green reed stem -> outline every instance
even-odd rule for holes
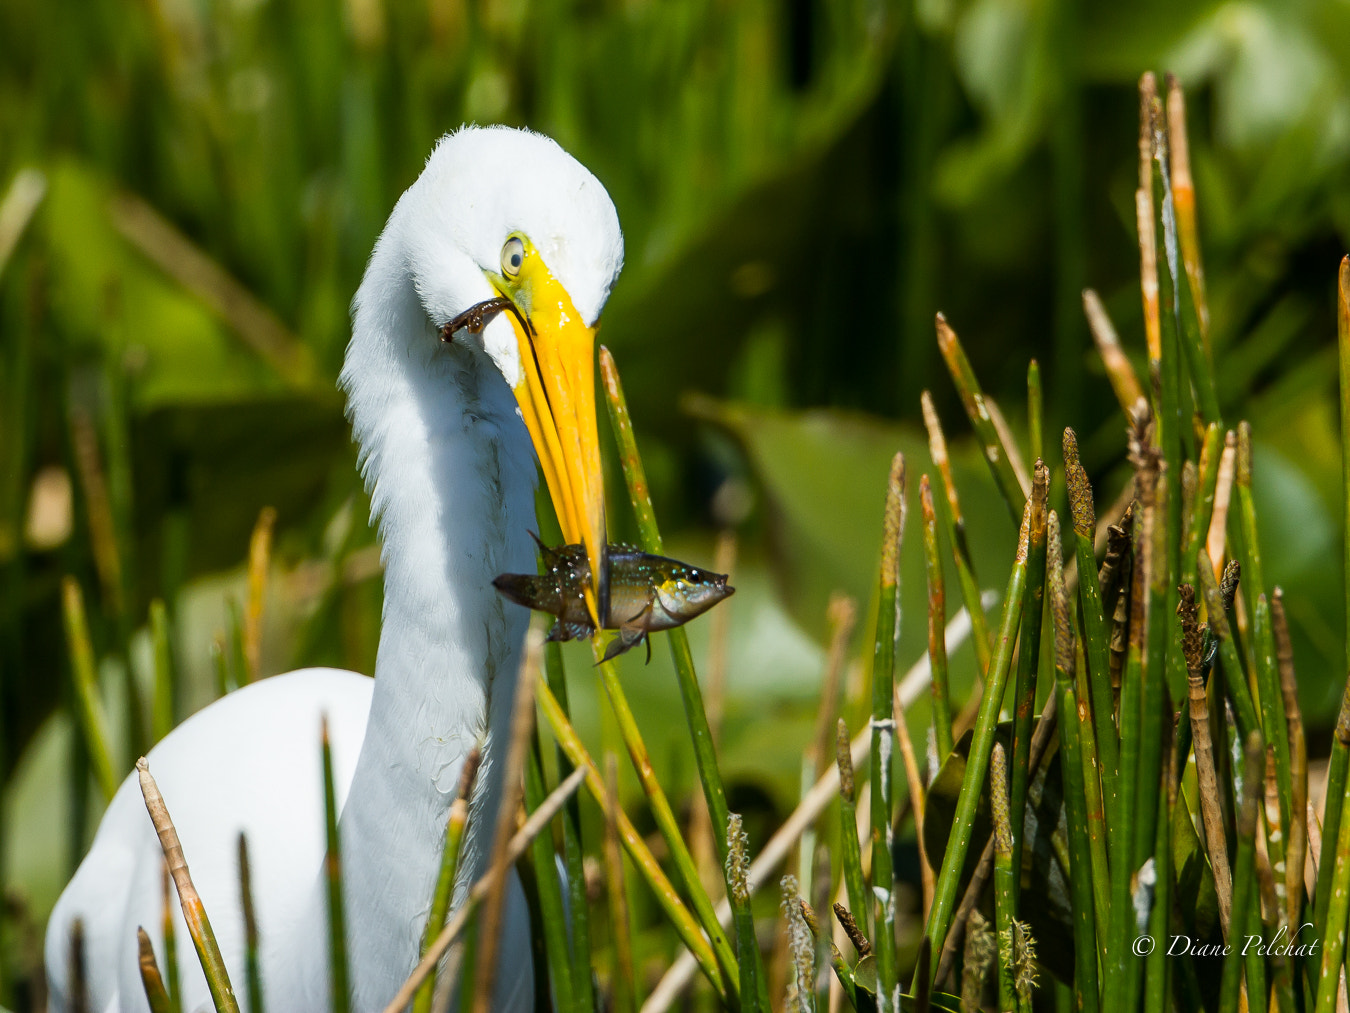
[[[725,843],[727,855],[724,871],[729,891],[728,899],[732,906],[733,922],[739,952],[746,957],[740,964],[739,993],[743,999],[742,1008],[753,1007],[763,985],[763,979],[758,973],[757,960],[748,959],[750,954],[758,954],[758,943],[750,903],[751,895],[748,877],[750,862],[748,837],[744,831],[740,814],[730,813],[728,821],[728,838]]]
[[[1154,873],[1153,906],[1149,910],[1149,934],[1157,944],[1168,939],[1168,926],[1172,916],[1172,811],[1176,803],[1176,780],[1172,768],[1177,766],[1176,743],[1166,727],[1162,747],[1162,784],[1158,790],[1154,823],[1156,831],[1153,842],[1153,869]],[[1169,1008],[1168,1002],[1173,959],[1164,945],[1154,945],[1143,968],[1143,1008],[1146,1013],[1165,1013]]]
[[[249,1002],[250,1013],[264,1013],[263,989],[259,951],[259,936],[252,892],[250,863],[246,834],[241,831],[238,837],[238,862],[241,909],[244,924],[246,988]]]
[[[871,829],[873,889],[878,901],[874,922],[873,939],[878,981],[878,1011],[898,1011],[898,986],[895,945],[895,906],[892,861],[893,830],[891,820],[895,724],[894,697],[894,650],[896,631],[900,544],[904,525],[905,460],[898,452],[892,460],[885,506],[877,618],[872,669]]]
[[[1255,842],[1260,800],[1264,784],[1265,748],[1258,733],[1253,733],[1246,738],[1244,749],[1244,774],[1238,824],[1238,842],[1234,870],[1234,892],[1231,945],[1224,961],[1218,1009],[1237,1009],[1242,968],[1247,956],[1243,951],[1248,948],[1238,943],[1243,933],[1239,927],[1249,927],[1252,908],[1259,915],[1259,898],[1253,906],[1254,891]],[[1266,1008],[1264,988],[1256,989],[1258,983],[1248,976],[1248,999],[1254,1008]],[[1334,983],[1330,991],[1334,1000],[1335,987]]]
[[[231,681],[224,639],[222,635],[217,635],[213,640],[209,648],[209,653],[215,680],[215,688],[218,697],[224,697],[234,688]]]
[[[832,967],[848,1002],[851,1008],[858,1009],[857,986],[855,973],[831,938],[828,930],[822,927],[810,905],[803,899],[799,899],[800,909],[803,917],[817,941],[818,946],[829,948]]]
[[[996,653],[986,676],[985,683],[951,833],[943,859],[925,932],[934,953],[940,953],[949,928],[961,875],[974,831],[975,818],[992,749],[999,711],[1006,686],[1021,617],[1027,573],[1027,560],[1031,505],[1028,501],[1018,549],[1005,594]]]
[[[154,672],[152,699],[152,735],[154,742],[164,738],[174,727],[174,678],[170,628],[167,610],[162,600],[156,598],[149,605],[149,620],[153,654]]]
[[[737,974],[737,959],[718,920],[680,826],[663,788],[656,776],[646,747],[612,661],[599,663],[601,678],[621,735],[660,832],[666,843],[694,910],[710,940],[724,972],[730,977]]]
[[[1030,750],[1036,691],[1036,678],[1040,649],[1046,580],[1047,544],[1047,503],[1049,472],[1043,461],[1036,459],[1030,502],[1031,506],[1026,580],[1019,652],[1013,692],[1014,721],[1011,764],[1010,827],[1012,838],[1012,869],[1021,869],[1028,785],[1031,779]],[[1020,876],[1011,881],[1015,899],[1020,889]]]
[[[1338,980],[1346,953],[1347,918],[1350,913],[1350,820],[1341,819],[1333,851],[1328,854],[1329,840],[1324,835],[1321,864],[1318,873],[1329,871],[1330,884],[1321,926],[1317,928],[1317,938],[1322,940],[1322,964],[1316,992],[1317,999],[1315,1013],[1330,1013],[1337,1008]],[[1340,800],[1340,807],[1344,809],[1346,792]],[[1327,809],[1331,810],[1331,800],[1329,796]]]
[[[1000,437],[986,403],[985,397],[958,337],[940,312],[936,317],[937,338],[939,346],[998,488],[1009,510],[1014,524],[1019,523],[1028,492],[1023,486],[1012,466],[1010,451]]]
[[[1255,506],[1252,493],[1252,441],[1250,424],[1244,420],[1239,424],[1235,476],[1235,488],[1242,539],[1242,569],[1248,602],[1253,602],[1252,641],[1264,734],[1274,749],[1277,791],[1282,826],[1288,828],[1293,818],[1290,793],[1292,781],[1290,747],[1283,695],[1276,665],[1274,637],[1268,600],[1266,596]],[[1283,858],[1284,839],[1276,839],[1271,859],[1273,865]]]
[[[147,759],[141,756],[136,765],[138,780],[145,803],[177,890],[181,908],[217,1013],[239,1013],[239,1008],[223,957],[203,903],[192,881],[179,838],[162,795],[150,771]]]
[[[544,832],[534,838],[530,846],[539,901],[543,935],[553,1001],[558,1010],[575,1009],[572,966],[568,948],[567,922],[551,833]],[[525,800],[528,811],[536,811],[548,794],[545,785],[538,734],[535,729],[525,765]]]
[[[1077,738],[1080,756],[1080,774],[1084,791],[1084,804],[1092,871],[1091,884],[1096,937],[1104,943],[1109,935],[1110,878],[1108,861],[1106,816],[1099,777],[1100,763],[1096,748],[1092,712],[1089,704],[1090,692],[1087,687],[1082,644],[1076,644],[1074,651],[1077,672],[1074,686],[1077,709]]]
[[[921,396],[921,406],[929,442],[930,456],[939,473],[945,495],[946,509],[940,513],[952,551],[964,604],[971,619],[971,638],[979,673],[988,672],[991,656],[990,638],[980,590],[966,536],[963,515],[951,468],[944,434],[929,392],[925,390]]]
[[[1343,508],[1343,563],[1345,579],[1345,602],[1346,682],[1335,730],[1328,770],[1323,836],[1314,908],[1315,938],[1326,939],[1326,915],[1332,891],[1334,871],[1339,864],[1330,860],[1334,854],[1344,856],[1350,848],[1350,840],[1343,849],[1340,844],[1343,804],[1350,758],[1350,255],[1342,259],[1338,273],[1337,306]]]
[[[80,586],[73,577],[66,577],[62,584],[63,617],[78,707],[76,715],[84,738],[94,775],[106,802],[111,800],[118,786],[112,754],[109,726],[99,693],[96,663]]]
[[[1044,458],[1043,445],[1043,391],[1039,363],[1034,357],[1029,363],[1027,380],[1028,392],[1028,421],[1030,454],[1028,459],[1035,461]]]
[[[1002,744],[995,742],[992,749],[990,768],[990,794],[993,826],[994,864],[993,878],[996,928],[1000,950],[997,976],[1000,1011],[1012,1011],[1018,1008],[1015,974],[1016,961],[1014,951],[1016,944],[1016,931],[1013,924],[1016,917],[1017,899],[1012,815],[1010,811],[1007,761]]]
[[[468,817],[468,808],[482,755],[479,747],[475,745],[465,757],[461,770],[457,793],[448,811],[445,841],[443,846],[441,862],[428,916],[418,954],[424,956],[445,925],[452,899],[462,841]],[[440,968],[434,968],[426,980],[417,990],[413,1005],[413,1013],[430,1013],[436,989],[436,979]],[[529,803],[532,808],[537,807],[537,800]]]
[[[1166,677],[1168,633],[1174,610],[1168,608],[1171,591],[1165,559],[1168,531],[1165,526],[1169,503],[1176,498],[1169,489],[1168,472],[1151,474],[1151,502],[1145,502],[1144,531],[1146,544],[1139,547],[1148,553],[1149,588],[1140,701],[1141,705],[1138,780],[1131,865],[1137,869],[1146,861],[1152,851],[1158,809],[1156,792],[1160,791],[1163,753],[1164,721],[1171,718]],[[1143,559],[1141,553],[1136,555],[1136,566]]]
[[[685,906],[648,847],[624,813],[618,813],[618,827],[625,846],[636,867],[647,882],[685,946],[689,949],[722,1002],[730,1003],[727,980],[733,990],[739,987],[739,968],[725,980],[712,946],[704,936],[702,928]],[[594,799],[603,807],[606,797],[603,779],[549,687],[542,680],[536,691],[539,705],[555,739],[576,768],[584,768],[587,787]]]
[[[728,809],[725,790],[717,761],[713,736],[707,719],[685,629],[670,630],[668,636],[701,782],[712,821],[719,863],[726,864]],[[654,554],[663,553],[663,544],[652,506],[644,468],[637,448],[629,410],[614,360],[608,349],[602,346],[598,355],[612,427],[619,450],[621,463],[644,550]],[[717,940],[726,940],[716,920],[699,911],[716,948]],[[704,893],[691,857],[688,864],[694,878],[687,885],[698,908],[697,893]],[[673,853],[689,855],[677,827],[671,844]],[[752,953],[742,955],[742,959],[752,959],[758,967],[761,959],[757,949]],[[734,964],[722,961],[729,975]],[[765,975],[757,973],[757,981],[766,982]],[[729,956],[719,948],[719,958]],[[732,898],[733,912],[739,902]],[[760,998],[767,1005],[766,991]]]
[[[1166,267],[1160,274],[1163,315],[1173,317],[1173,339],[1179,338],[1180,350],[1196,394],[1203,419],[1208,423],[1222,423],[1213,367],[1205,347],[1191,283],[1180,263],[1181,257],[1178,241],[1178,216],[1181,194],[1175,190],[1175,166],[1171,163],[1168,136],[1162,129],[1160,105],[1158,111],[1158,153],[1155,159],[1155,198],[1159,198],[1161,228],[1160,263]],[[1192,189],[1188,194],[1193,222],[1194,197]],[[1164,347],[1167,341],[1164,322]]]
[[[1076,433],[1067,427],[1063,436],[1063,452],[1078,567],[1079,611],[1084,633],[1084,649],[1091,694],[1082,698],[1089,703],[1093,718],[1096,748],[1100,762],[1100,781],[1108,834],[1114,834],[1121,826],[1118,818],[1119,776],[1119,739],[1114,718],[1115,698],[1110,675],[1110,634],[1101,596],[1094,547],[1096,521],[1092,489],[1079,457]]]
[[[866,920],[867,904],[857,824],[855,782],[851,753],[851,738],[846,722],[841,718],[837,721],[836,759],[840,775],[840,838],[841,860],[850,909],[858,919]]]
[[[1224,447],[1223,430],[1215,423],[1211,423],[1206,429],[1201,449],[1197,475],[1196,494],[1181,558],[1178,583],[1195,585],[1198,554],[1205,542],[1212,517],[1219,472],[1219,463]]]
[[[1085,778],[1086,763],[1080,740],[1080,728],[1092,735],[1091,720],[1080,712],[1074,685],[1075,663],[1073,621],[1064,580],[1061,533],[1057,516],[1050,512],[1047,539],[1047,566],[1053,624],[1055,688],[1057,692],[1062,773],[1070,856],[1069,872],[1075,959],[1074,1008],[1079,1013],[1098,1013],[1097,947],[1094,926],[1098,914],[1094,886],[1105,883],[1107,872],[1104,863],[1099,866],[1093,857],[1089,828],[1090,801]]]
[[[921,476],[920,491],[923,526],[923,542],[927,585],[928,623],[928,645],[931,673],[931,684],[935,740],[939,758],[945,758],[951,753],[953,746],[951,705],[948,684],[948,661],[945,641],[946,605],[943,567],[938,543],[937,520],[931,490],[929,475]]]
[[[1107,994],[1117,999],[1122,1010],[1135,1010],[1140,966],[1129,947],[1135,933],[1135,922],[1131,899],[1131,881],[1137,868],[1132,861],[1132,817],[1136,810],[1140,753],[1140,733],[1146,593],[1142,560],[1147,537],[1141,510],[1135,516],[1135,563],[1131,571],[1129,637],[1122,680],[1120,710],[1121,772],[1117,813],[1121,823],[1110,835],[1111,889],[1111,926]]]
[[[330,970],[330,1007],[333,1013],[347,1013],[350,1008],[350,991],[347,956],[345,909],[342,886],[341,846],[330,740],[326,714],[321,721],[321,747],[324,787],[326,847],[325,860],[325,874],[327,886]]]
[[[582,844],[579,801],[573,796],[561,812],[564,861],[567,869],[567,888],[570,900],[571,934],[570,960],[574,1007],[577,1013],[589,1013],[596,1008],[591,970],[592,966],[589,909]],[[547,681],[564,716],[568,715],[567,687],[560,644],[548,641],[545,645],[545,669]],[[558,777],[563,780],[572,773],[573,766],[564,749],[557,747]]]
[[[1245,739],[1253,730],[1260,731],[1261,726],[1245,671],[1231,636],[1231,628],[1219,586],[1213,575],[1213,568],[1206,551],[1202,549],[1198,560],[1197,573],[1211,633],[1218,643],[1219,657],[1224,665],[1225,684],[1233,701],[1239,734]]]
[[[607,804],[605,808],[605,830],[603,858],[611,931],[612,970],[609,1009],[613,1013],[632,1013],[636,1005],[634,991],[636,983],[632,951],[631,928],[616,815],[620,811],[617,758],[609,752],[606,756],[606,776]],[[558,895],[558,931],[560,937],[563,926],[561,918],[561,899]],[[547,840],[545,844],[551,866],[553,849]],[[567,967],[564,954],[560,958],[560,966]],[[550,875],[556,883],[556,872]],[[543,839],[545,835],[540,835],[535,841]]]
[[[162,868],[162,932],[165,949],[165,973],[171,1013],[182,1013],[182,993],[177,959],[176,930],[173,915],[171,883],[171,876],[166,862]]]

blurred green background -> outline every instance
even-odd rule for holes
[[[97,802],[62,703],[71,693],[58,604],[61,576],[75,574],[85,590],[124,769],[142,746],[124,705],[127,674],[149,692],[148,602],[168,601],[183,716],[215,695],[210,649],[244,595],[242,562],[261,507],[279,513],[263,647],[265,672],[318,663],[372,670],[381,588],[335,379],[348,335],[347,305],[384,218],[441,134],[467,121],[524,124],[552,135],[598,175],[616,201],[627,242],[626,268],[605,312],[601,338],[617,356],[672,553],[708,565],[718,532],[737,534],[736,597],[730,601],[723,758],[741,808],[779,817],[791,805],[818,698],[830,593],[854,595],[866,622],[889,454],[909,453],[912,494],[928,465],[917,394],[931,387],[952,440],[978,571],[987,587],[1002,587],[1014,531],[972,446],[933,340],[933,312],[944,310],[1016,431],[1024,431],[1027,360],[1038,356],[1047,382],[1047,445],[1072,422],[1105,507],[1125,482],[1123,422],[1084,325],[1079,291],[1098,288],[1135,362],[1143,357],[1134,215],[1138,75],[1148,68],[1175,72],[1188,90],[1190,135],[1224,413],[1252,420],[1266,573],[1285,588],[1305,709],[1317,749],[1333,718],[1344,668],[1333,296],[1336,263],[1350,242],[1350,6],[1340,0],[1256,2],[1005,0],[567,0],[0,0],[0,482],[0,762],[7,982],[23,978],[36,930],[96,824]],[[924,647],[922,560],[916,536],[905,546],[901,662],[908,666]],[[624,668],[640,718],[676,705],[661,649],[649,669],[630,654]],[[688,785],[693,763],[678,728],[647,721],[661,774]],[[583,730],[608,736],[580,656],[573,656]],[[705,668],[710,618],[690,628]],[[625,503],[612,501],[618,534],[633,534]],[[971,661],[957,657],[955,684],[969,685]]]

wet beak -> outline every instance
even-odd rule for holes
[[[593,578],[586,599],[595,625],[607,610],[608,575],[603,481],[597,431],[594,373],[595,329],[586,325],[565,288],[557,281],[534,248],[527,244],[521,268],[514,277],[490,276],[495,288],[512,303],[515,312],[505,314],[515,328],[523,372],[514,392],[538,456],[551,499],[567,543],[584,545]]]

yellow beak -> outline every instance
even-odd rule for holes
[[[515,328],[523,374],[513,389],[538,456],[551,499],[567,544],[584,544],[593,578],[587,596],[588,608],[598,627],[601,613],[607,610],[608,580],[604,495],[596,416],[594,375],[595,329],[586,325],[565,288],[555,279],[536,249],[526,240],[522,265],[512,277],[490,276],[500,293],[511,301],[518,312],[506,314]]]

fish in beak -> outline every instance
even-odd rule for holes
[[[509,238],[502,259],[502,274],[488,274],[499,295],[510,301],[512,312],[505,314],[515,328],[522,370],[514,392],[537,454],[565,542],[584,545],[590,567],[591,581],[585,597],[588,611],[596,625],[608,610],[608,577],[604,494],[595,405],[595,328],[587,325],[564,286],[556,279],[527,237],[517,234]]]

